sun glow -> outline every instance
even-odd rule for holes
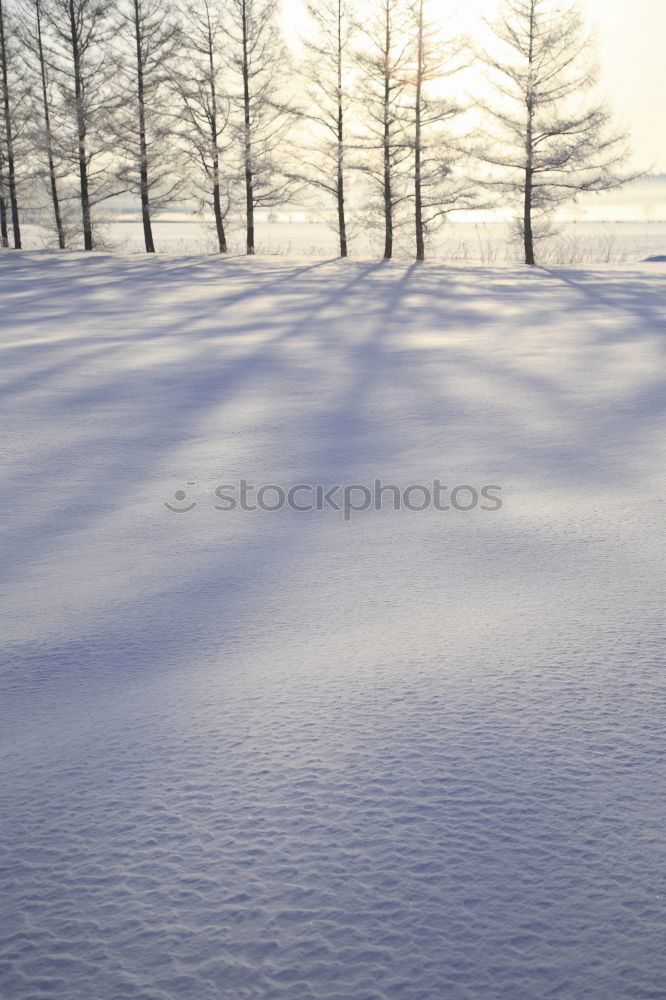
[[[595,29],[600,76],[600,91],[608,101],[622,126],[631,134],[635,165],[642,169],[666,172],[666,132],[663,127],[663,53],[661,44],[655,44],[655,39],[666,39],[666,1],[657,0],[579,0],[591,28]],[[465,0],[464,3],[441,4],[443,22],[450,26],[451,34],[465,34],[474,44],[483,45],[485,32],[484,20],[492,20],[500,5],[500,0]],[[305,26],[302,0],[283,0],[285,30],[289,41],[293,43]],[[483,70],[474,66],[466,73],[464,87],[478,95],[483,94],[485,85]],[[563,0],[564,7],[570,0]]]

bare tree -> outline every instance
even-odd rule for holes
[[[22,0],[19,10],[21,19],[21,38],[27,70],[34,71],[34,95],[35,113],[32,132],[32,147],[37,159],[45,162],[53,214],[53,218],[59,249],[65,249],[66,237],[62,214],[58,172],[56,164],[57,156],[52,123],[52,105],[53,101],[47,43],[45,37],[44,0]],[[43,176],[43,168],[37,167],[37,174]]]
[[[413,62],[410,78],[412,92],[410,129],[413,144],[414,216],[417,261],[425,260],[426,234],[453,210],[475,207],[479,204],[474,184],[462,173],[461,164],[460,140],[447,134],[447,126],[465,110],[461,102],[438,96],[436,92],[446,78],[456,75],[465,65],[463,41],[459,39],[443,40],[438,26],[429,15],[429,0],[414,0],[411,13],[415,36]]]
[[[287,133],[295,117],[295,111],[285,97],[284,88],[289,62],[278,22],[277,0],[229,0],[228,34],[230,47],[229,64],[238,84],[232,95],[232,123],[238,136],[245,187],[246,231],[246,253],[255,254],[255,210],[284,204],[293,196],[296,186],[294,175],[287,169],[285,141]]]
[[[212,206],[214,216],[219,253],[226,253],[228,249],[224,222],[229,208],[228,180],[223,170],[223,157],[229,153],[230,142],[225,141],[229,115],[229,101],[226,95],[221,54],[225,51],[227,38],[223,20],[223,11],[218,0],[187,0],[182,4],[183,22],[183,57],[172,77],[177,97],[177,117],[179,121],[179,132],[190,168],[188,175],[189,183],[201,207]]]
[[[173,125],[168,88],[172,67],[179,47],[180,37],[174,9],[168,0],[123,0],[119,6],[120,40],[131,42],[129,58],[120,57],[119,63],[126,92],[131,95],[127,105],[117,117],[118,147],[124,151],[126,159],[118,173],[124,187],[140,197],[146,253],[155,253],[151,214],[178,198],[183,183],[174,173],[172,136]]]
[[[14,245],[15,249],[21,249],[21,235],[16,185],[16,170],[14,154],[13,113],[9,82],[10,72],[10,53],[7,34],[8,20],[3,4],[3,0],[0,0],[0,71],[2,91],[3,123],[3,136],[7,173],[7,184],[11,211]]]
[[[590,45],[577,4],[564,6],[556,0],[504,0],[503,12],[493,29],[502,51],[496,56],[488,52],[483,57],[490,70],[498,100],[483,107],[497,127],[489,136],[492,145],[476,152],[494,171],[488,182],[505,193],[519,196],[522,203],[521,231],[527,265],[535,264],[535,243],[541,234],[540,228],[558,206],[585,191],[599,192],[619,187],[631,178],[619,171],[626,157],[626,136],[612,132],[610,115],[604,107],[585,103],[584,96],[596,82],[596,70],[587,59]]]
[[[346,185],[347,121],[351,100],[349,82],[351,66],[350,48],[354,32],[353,11],[349,0],[309,0],[306,7],[310,22],[308,34],[302,39],[306,54],[299,70],[307,82],[307,104],[304,114],[309,130],[299,154],[300,164],[296,175],[335,201],[340,257],[348,256],[348,247],[345,193]]]
[[[58,124],[62,145],[67,162],[78,171],[84,247],[87,251],[95,248],[92,208],[123,189],[115,178],[113,167],[114,141],[113,119],[121,102],[116,83],[118,66],[111,53],[111,41],[114,33],[113,0],[48,0],[47,14],[53,35],[53,67],[61,92],[62,114]]]
[[[410,147],[406,132],[406,89],[408,80],[409,36],[405,31],[405,8],[402,0],[374,0],[374,10],[362,30],[369,45],[356,54],[362,74],[361,98],[364,114],[365,131],[357,146],[363,156],[355,164],[370,180],[381,197],[384,231],[384,259],[393,257],[396,210],[407,198],[404,173],[401,169],[410,154]]]

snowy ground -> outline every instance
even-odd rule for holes
[[[1,991],[6,1000],[533,1000],[631,1000],[666,997],[663,724],[666,265],[592,270],[467,268],[281,259],[139,258],[6,252],[0,255],[3,491],[2,556],[2,826],[0,835]],[[426,483],[502,485],[501,511],[366,511],[345,522],[340,512],[219,512],[213,490],[244,477],[255,484]]]

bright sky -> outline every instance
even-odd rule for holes
[[[580,0],[584,11],[598,31],[598,58],[602,73],[600,86],[601,92],[613,109],[621,126],[630,132],[636,165],[666,173],[666,0]],[[492,18],[501,0],[453,0],[449,8],[448,0],[439,0],[438,4],[444,12],[458,8],[460,23],[472,38],[482,17]],[[303,23],[301,15],[301,0],[283,0],[287,21],[299,28]]]
[[[599,32],[599,51],[603,88],[616,112],[632,136],[632,146],[638,162],[647,167],[654,163],[657,171],[666,172],[666,69],[665,65],[666,23],[666,0],[586,0],[585,5]]]

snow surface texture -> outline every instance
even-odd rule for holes
[[[2,824],[0,837],[1,991],[4,1000],[421,1000],[666,998],[663,622],[666,268],[654,263],[637,270],[471,269],[290,260],[144,259],[9,251],[0,255],[3,461]],[[365,512],[346,524],[339,513],[225,513],[215,509],[214,487],[244,477],[255,483],[360,482],[501,484],[505,503],[501,512]],[[199,506],[183,515],[164,508],[181,487]]]

